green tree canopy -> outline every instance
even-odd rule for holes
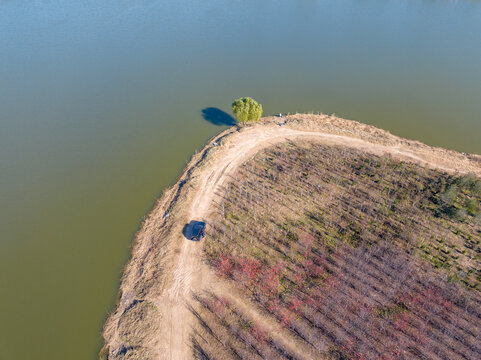
[[[458,193],[458,187],[454,184],[453,184],[449,186],[445,192],[441,194],[440,199],[443,204],[447,206],[452,206],[454,203],[457,197]]]
[[[262,115],[263,110],[262,105],[258,103],[253,99],[249,97],[243,97],[235,100],[232,104],[232,109],[235,115],[239,122],[244,123],[253,123],[258,121]]]
[[[473,216],[478,215],[479,203],[477,199],[467,199],[465,203],[466,210],[469,211],[467,212]]]

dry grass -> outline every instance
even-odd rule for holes
[[[353,149],[297,142],[280,145],[263,152],[241,167],[223,191],[224,200],[217,209],[217,216],[205,248],[206,259],[222,277],[229,279],[255,302],[258,307],[291,330],[292,335],[317,350],[323,349],[326,357],[352,359],[409,359],[414,358],[469,359],[481,356],[479,344],[481,331],[480,294],[480,219],[477,213],[454,216],[470,200],[479,202],[481,198],[476,177],[458,177],[392,159],[363,153]],[[208,307],[200,316],[211,317],[211,330],[221,325],[228,329],[216,336],[224,343],[240,337],[238,333],[229,333],[229,321]],[[197,354],[213,352],[209,344],[196,337]],[[454,184],[458,187],[452,203],[447,204],[444,199],[446,192]],[[253,352],[246,358],[256,358],[260,355]],[[213,321],[209,311],[217,316],[217,323]]]
[[[218,296],[208,293],[196,298],[201,305],[199,311],[195,313],[199,320],[202,326],[202,331],[193,335],[193,342],[194,356],[197,358],[212,359],[226,359],[230,358],[251,359],[272,359],[284,358],[288,359],[294,357],[280,343],[276,342],[262,326],[255,323],[247,316],[225,298]],[[209,343],[207,347],[202,344]]]
[[[464,173],[470,170],[481,175],[480,156],[462,154],[442,149],[431,148],[425,145],[396,137],[385,131],[351,121],[324,115],[297,115],[288,116],[286,126],[282,127],[276,126],[280,119],[264,118],[259,125],[239,130],[230,129],[216,137],[200,152],[194,155],[176,184],[167,189],[141,225],[132,245],[132,256],[125,268],[121,281],[118,299],[115,307],[105,323],[103,334],[105,343],[100,355],[103,359],[148,358],[157,358],[162,354],[165,337],[167,333],[160,336],[160,347],[152,339],[157,336],[157,328],[144,328],[146,333],[142,338],[135,328],[143,326],[136,322],[127,320],[132,305],[144,302],[154,304],[160,311],[148,311],[145,315],[146,322],[156,320],[162,325],[160,330],[169,328],[169,316],[163,316],[166,310],[163,302],[166,292],[173,282],[172,273],[183,254],[180,248],[184,240],[180,235],[184,224],[190,220],[190,213],[188,208],[192,198],[202,193],[201,185],[211,170],[227,159],[230,152],[251,137],[254,143],[262,149],[263,144],[272,141],[278,142],[290,137],[304,136],[312,131],[312,138],[317,137],[328,143],[349,144],[378,153],[391,152],[397,157],[408,158],[421,164],[448,169],[452,172]],[[464,238],[451,253],[460,250],[459,258],[455,259],[462,269],[473,267],[473,258],[469,255],[478,250],[477,238],[470,237],[470,224],[464,223],[454,224],[450,218],[440,217],[450,226],[455,226],[459,233],[449,238],[454,241]],[[309,200],[309,192],[303,192],[294,204],[286,208],[276,203],[270,205],[287,219],[295,219],[296,211],[292,216],[288,213],[302,202]],[[432,245],[431,254],[426,252],[426,256],[437,256],[436,251],[444,253],[441,245]],[[137,334],[137,346],[128,345],[129,339],[125,334]],[[461,280],[466,280],[470,286],[475,275],[468,269],[468,276],[460,275]],[[232,231],[240,231],[245,224],[236,224]],[[266,224],[265,229],[270,229],[277,224]],[[272,258],[279,256],[278,251],[273,251]],[[212,146],[213,141],[219,142],[219,146]],[[425,252],[420,244],[418,252]],[[219,179],[224,181],[222,173]],[[469,248],[463,248],[466,242]],[[332,169],[337,169],[335,163]],[[467,195],[462,193],[460,198]],[[344,136],[337,137],[330,134]],[[293,129],[303,130],[297,132]],[[454,206],[460,206],[459,202]]]

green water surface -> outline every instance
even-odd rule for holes
[[[481,3],[477,1],[370,0],[187,0],[141,1],[3,0],[0,4],[0,360],[95,359],[101,342],[101,326],[116,297],[121,270],[128,257],[129,244],[141,220],[163,188],[173,181],[192,153],[222,128],[229,117],[202,110],[211,107],[228,112],[232,99],[249,95],[263,103],[265,113],[320,111],[362,121],[390,130],[395,134],[462,151],[481,153]]]

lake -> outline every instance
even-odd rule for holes
[[[481,153],[481,1],[367,0],[213,0],[139,1],[3,0],[0,7],[0,360],[95,359],[100,346],[102,325],[115,300],[123,264],[127,261],[132,236],[164,187],[173,182],[193,152],[228,123],[232,99],[250,95],[263,104],[265,113],[320,111],[372,124],[402,136],[461,151]]]

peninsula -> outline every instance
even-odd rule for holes
[[[103,329],[104,344],[99,357],[108,360],[147,359],[466,359],[481,358],[481,208],[481,156],[434,147],[398,137],[378,128],[328,115],[296,114],[283,117],[265,117],[253,126],[229,128],[211,140],[190,161],[176,183],[164,192],[137,232],[121,281],[117,302]],[[206,222],[206,237],[199,241],[189,241],[185,230],[192,221]]]

